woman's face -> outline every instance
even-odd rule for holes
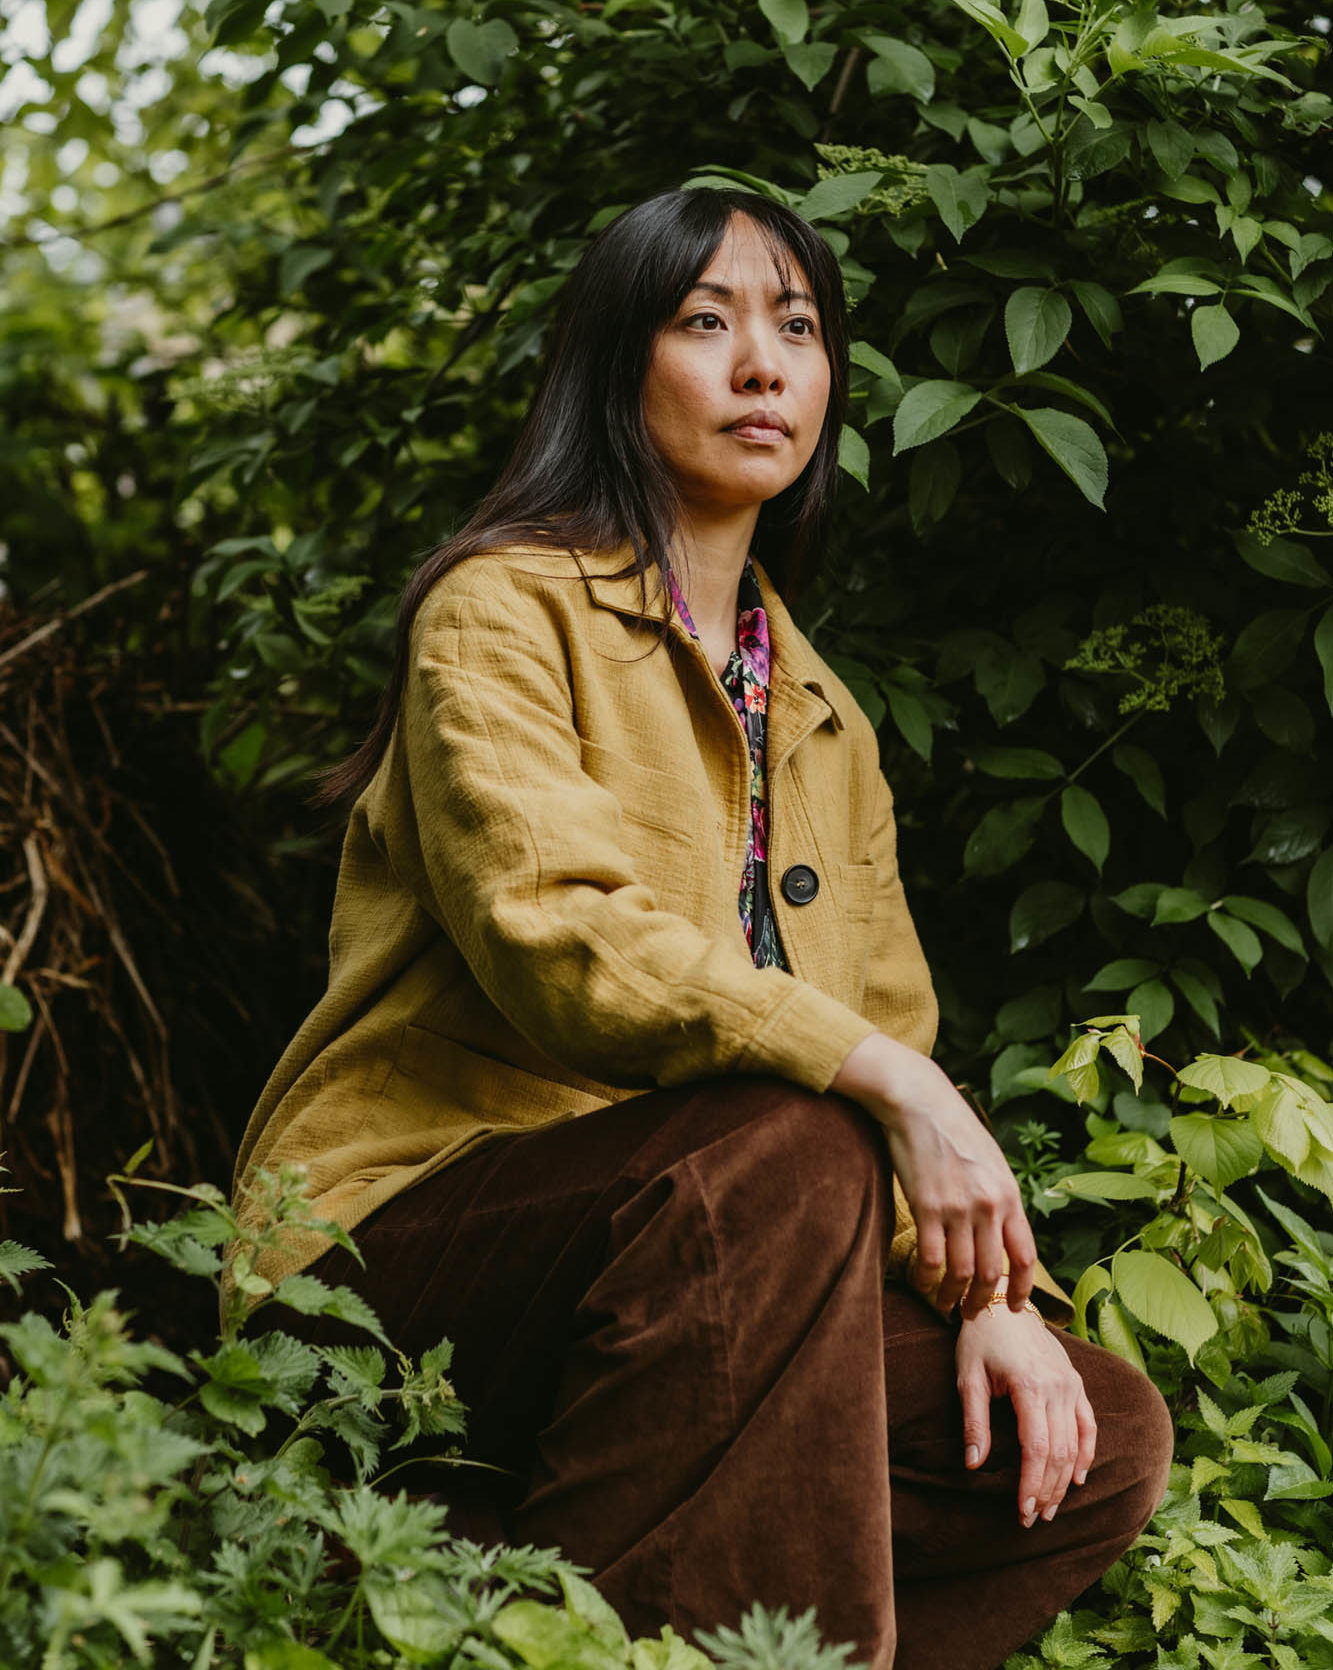
[[[830,374],[821,325],[807,275],[791,262],[787,291],[775,268],[771,246],[753,221],[736,214],[718,248],[678,310],[657,336],[644,384],[643,411],[648,431],[674,478],[687,512],[711,517],[761,505],[795,481],[810,460],[820,436],[828,403]]]

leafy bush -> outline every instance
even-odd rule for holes
[[[461,1436],[465,1416],[447,1377],[451,1349],[445,1341],[414,1363],[389,1351],[373,1312],[351,1291],[296,1274],[275,1289],[246,1271],[286,1225],[320,1230],[355,1251],[346,1233],[310,1214],[297,1170],[263,1178],[269,1212],[264,1223],[244,1229],[212,1185],[169,1190],[192,1203],[168,1224],[126,1224],[126,1236],[149,1247],[187,1275],[218,1280],[222,1245],[233,1243],[240,1279],[225,1292],[218,1347],[183,1359],[150,1340],[136,1339],[110,1291],[84,1305],[71,1293],[63,1330],[31,1310],[0,1330],[16,1369],[0,1408],[0,1661],[10,1670],[100,1670],[133,1663],[265,1670],[353,1670],[391,1664],[476,1666],[476,1670],[541,1670],[555,1662],[585,1670],[709,1670],[710,1659],[666,1628],[658,1639],[633,1640],[579,1569],[551,1549],[484,1547],[449,1535],[440,1504],[379,1488],[397,1471],[382,1455],[411,1445],[415,1460],[462,1466],[456,1445],[423,1459],[420,1440]],[[849,1649],[822,1646],[811,1617],[755,1609],[734,1629],[703,1638],[722,1670],[843,1670]],[[365,1345],[314,1347],[276,1328],[255,1334],[250,1321],[271,1306],[338,1318],[366,1332]],[[13,1286],[46,1262],[11,1241],[0,1243],[0,1275]],[[329,1468],[330,1456],[354,1477],[341,1483]],[[123,1205],[125,1176],[111,1181]]]

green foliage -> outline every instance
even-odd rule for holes
[[[132,1664],[189,1664],[196,1670],[357,1670],[388,1664],[473,1666],[478,1670],[709,1670],[710,1659],[666,1628],[658,1639],[631,1640],[616,1615],[574,1566],[553,1550],[482,1546],[449,1535],[440,1503],[379,1488],[396,1469],[382,1467],[382,1452],[410,1446],[417,1465],[465,1466],[456,1446],[465,1418],[447,1375],[451,1351],[446,1341],[415,1363],[373,1345],[316,1347],[279,1330],[241,1332],[267,1304],[351,1321],[382,1341],[377,1321],[309,1278],[292,1278],[244,1304],[225,1294],[219,1348],[186,1361],[133,1334],[111,1291],[84,1305],[72,1294],[61,1330],[32,1310],[0,1328],[14,1371],[0,1408],[0,1662],[19,1670],[102,1670]],[[250,1270],[279,1227],[329,1231],[305,1206],[300,1176],[266,1177],[269,1213],[243,1227],[207,1185],[177,1191],[192,1203],[165,1225],[125,1224],[128,1238],[143,1240],[184,1272],[219,1283],[215,1249],[229,1242]],[[755,1608],[736,1632],[719,1631],[717,1663],[725,1670],[839,1670],[849,1650],[823,1646],[809,1614],[796,1621]],[[22,1251],[5,1246],[6,1274],[23,1274]],[[423,1458],[422,1440],[447,1446]],[[334,1477],[350,1463],[354,1483]],[[123,1203],[125,1176],[112,1181]]]

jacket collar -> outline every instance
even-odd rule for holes
[[[774,767],[795,742],[828,717],[839,731],[846,726],[828,686],[828,670],[797,627],[765,569],[757,559],[752,560],[767,618],[771,657],[770,687],[782,697],[771,704],[768,753]],[[634,561],[629,543],[599,552],[576,551],[572,554],[587,583],[587,590],[594,604],[629,617],[659,622],[666,617],[667,595],[655,572],[649,575],[647,609],[642,608],[639,576],[633,572],[622,578],[614,577]],[[689,632],[677,614],[671,621],[671,631],[685,641],[692,642]],[[788,712],[780,718],[777,711],[784,706]]]

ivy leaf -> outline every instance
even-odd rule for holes
[[[466,18],[456,18],[447,29],[445,39],[449,53],[460,70],[473,81],[488,87],[499,81],[507,57],[518,50],[519,40],[511,26],[500,18],[478,24]]]
[[[894,452],[898,454],[937,438],[951,429],[976,406],[982,397],[981,391],[970,385],[950,380],[927,379],[914,385],[904,396],[894,416]]]
[[[1061,815],[1063,826],[1071,841],[1093,864],[1100,874],[1110,847],[1110,827],[1100,804],[1092,793],[1076,783],[1064,788],[1061,798]]]
[[[1091,503],[1102,510],[1108,478],[1108,468],[1105,450],[1093,429],[1082,419],[1054,408],[1009,407],[1027,426],[1042,447]]]
[[[1072,319],[1069,304],[1057,290],[1025,287],[1012,293],[1007,301],[1004,315],[1006,335],[1015,372],[1022,375],[1047,363],[1058,351],[1068,334]]]
[[[1248,1122],[1201,1113],[1192,1113],[1172,1119],[1170,1127],[1171,1141],[1183,1160],[1215,1189],[1222,1190],[1256,1170],[1263,1157],[1263,1143]]]
[[[1083,891],[1064,882],[1048,880],[1033,884],[1022,893],[1012,908],[1009,921],[1010,947],[1013,953],[1038,945],[1071,924],[1082,912],[1086,897]]]
[[[933,164],[927,167],[924,178],[926,189],[946,226],[958,243],[965,231],[981,218],[990,200],[990,191],[985,178],[986,169],[978,167],[961,173],[949,164]]]
[[[1117,1252],[1112,1259],[1112,1280],[1116,1294],[1139,1321],[1182,1346],[1192,1364],[1203,1343],[1217,1331],[1218,1322],[1206,1298],[1184,1272],[1168,1258],[1154,1252],[1132,1250]]]

